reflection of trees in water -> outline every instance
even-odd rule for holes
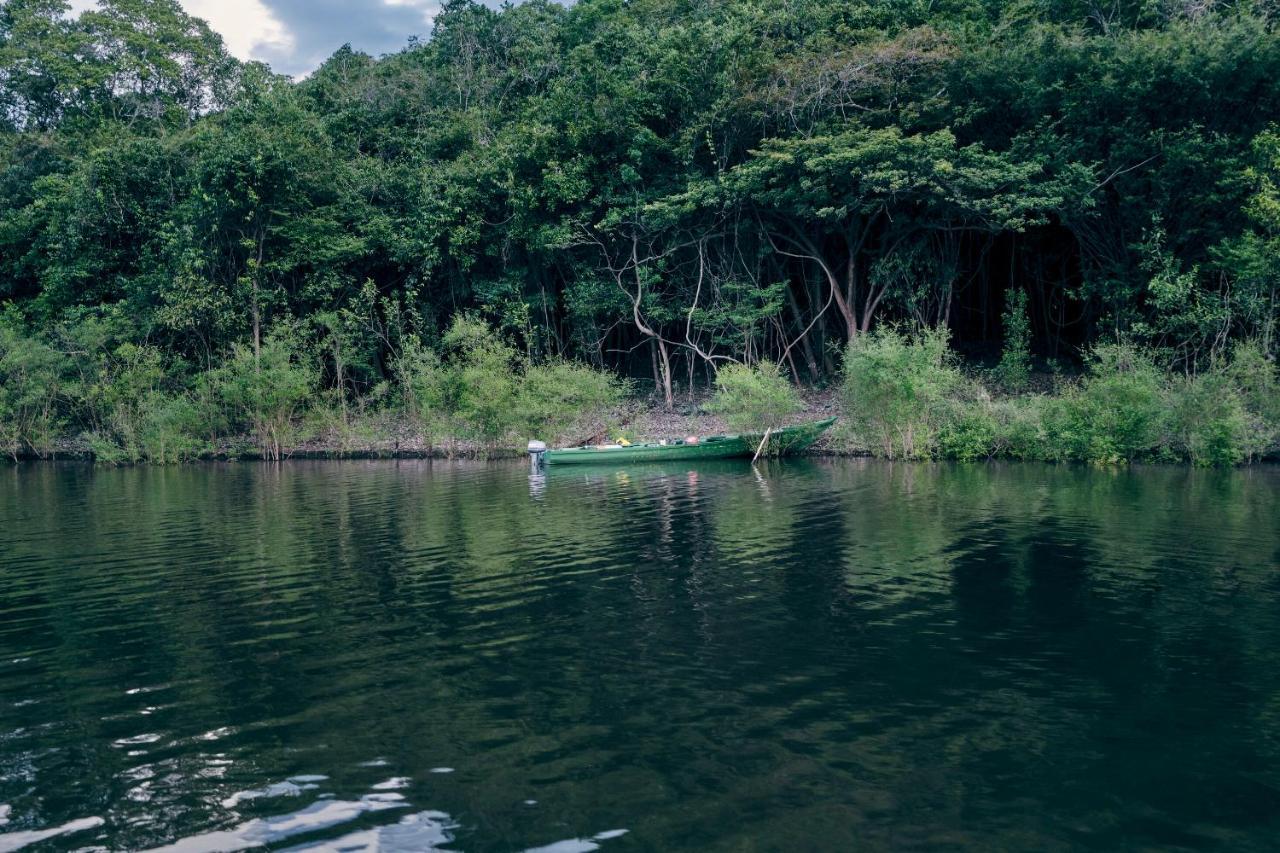
[[[922,709],[949,683],[966,697],[958,710],[941,703],[888,740],[935,737],[950,726],[959,732],[945,747],[955,764],[990,773],[1026,769],[1025,779],[1040,779],[1031,765],[1047,756],[1086,800],[1119,784],[1154,793],[1185,772],[1187,760],[1219,761],[1228,749],[1232,764],[1258,774],[1280,751],[1280,744],[1255,737],[1276,719],[1277,653],[1275,618],[1280,502],[1276,472],[1222,472],[1151,468],[1119,471],[1025,465],[965,466],[864,464],[838,468],[832,478],[845,516],[847,613],[866,628],[860,636],[869,645],[892,650],[884,656],[894,695],[916,696]],[[1106,767],[1080,745],[1120,739],[1150,752],[1131,768]],[[1166,795],[1189,813],[1204,814],[1227,806],[1228,794],[1199,800],[1175,790]],[[1244,786],[1255,805],[1261,790],[1254,781],[1228,784],[1236,797]],[[1241,737],[1242,718],[1223,712],[1223,701],[1240,710],[1253,737]],[[956,621],[940,618],[944,605]]]
[[[961,537],[982,535],[990,519],[982,510],[991,499],[983,481],[960,467],[954,477],[942,476],[940,466],[921,464],[884,464],[859,460],[832,468],[831,486],[838,496],[836,507],[844,521],[846,581],[849,592],[864,607],[891,609],[920,595],[944,595],[949,589],[948,571],[954,556],[954,543]]]
[[[795,503],[798,498],[794,477],[789,480],[783,474],[783,465],[775,461],[755,464],[735,476],[725,476],[716,489],[710,515],[711,526],[722,558],[741,568],[755,570],[758,574],[770,575],[770,561],[775,561],[793,546],[796,521]]]
[[[1185,805],[1187,814],[1264,803],[1280,747],[1266,736],[1280,721],[1275,601],[1280,593],[1280,492],[1275,471],[1101,470],[1029,465],[907,465],[851,461],[549,474],[541,497],[531,497],[525,467],[414,462],[111,470],[0,469],[0,515],[21,521],[0,534],[11,572],[0,603],[32,615],[0,629],[0,637],[42,653],[41,665],[58,677],[59,712],[86,740],[76,772],[93,790],[111,790],[124,761],[105,711],[142,680],[175,684],[163,699],[180,710],[154,724],[185,736],[230,723],[259,726],[219,750],[245,746],[264,777],[301,760],[351,765],[395,744],[405,773],[445,763],[467,768],[466,802],[431,803],[520,837],[512,792],[537,788],[548,818],[651,812],[654,838],[696,834],[708,814],[737,813],[745,830],[783,841],[782,825],[736,812],[788,791],[847,792],[838,804],[817,795],[788,812],[853,840],[867,814],[933,813],[940,827],[980,798],[970,780],[1022,778],[1026,802],[1050,802],[1072,778],[1072,796],[1186,776],[1175,762],[1231,760],[1241,776]],[[217,798],[218,781],[198,778],[199,758],[173,768],[175,792]],[[1105,767],[1100,743],[1149,744],[1142,769]]]
[[[1071,581],[1124,587],[1156,582],[1163,569],[1182,556],[1224,567],[1223,571],[1192,573],[1178,579],[1193,589],[1235,584],[1242,588],[1271,578],[1263,569],[1274,564],[1280,531],[1274,520],[1280,507],[1275,472],[1226,472],[1155,468],[1118,470],[1028,465],[902,465],[857,462],[833,467],[832,482],[845,523],[847,580],[851,591],[887,603],[918,594],[951,592],[957,556],[970,558],[964,578],[976,578],[972,561],[989,559],[1024,591],[1034,582],[1052,587],[1045,596],[1060,603]],[[1010,558],[1021,564],[1021,571],[1009,571]],[[1049,573],[1045,567],[1056,564],[1063,570]]]

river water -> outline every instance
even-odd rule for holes
[[[1028,465],[895,465],[865,460],[564,470],[533,478],[523,465],[415,461],[252,463],[107,470],[52,464],[0,468],[0,850],[210,850],[254,848],[325,850],[872,850],[1275,849],[1280,840],[1280,470],[1090,469]]]

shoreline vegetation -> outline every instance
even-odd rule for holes
[[[298,81],[230,55],[220,36],[174,0],[101,0],[77,15],[64,0],[0,1],[0,453],[9,458],[77,454],[105,465],[367,453],[505,456],[535,436],[557,445],[765,428],[816,415],[842,418],[820,451],[901,459],[1027,459],[1109,465],[1154,461],[1228,467],[1276,457],[1280,438],[1280,7],[1274,2],[907,2],[903,0],[661,0],[442,4],[429,34],[379,58],[345,46]]]
[[[1136,462],[1186,462],[1199,466],[1232,466],[1276,458],[1280,448],[1280,373],[1255,342],[1240,342],[1225,361],[1192,376],[1162,371],[1150,353],[1126,343],[1098,346],[1079,375],[1032,374],[1030,357],[1012,342],[992,371],[963,370],[940,329],[906,330],[888,325],[855,339],[845,354],[840,384],[828,389],[798,389],[775,362],[722,366],[710,394],[686,389],[672,409],[609,372],[570,362],[533,363],[483,321],[462,315],[443,338],[442,353],[418,346],[403,353],[395,365],[394,380],[366,399],[336,398],[320,389],[320,365],[277,334],[256,355],[241,348],[227,364],[192,379],[184,390],[167,390],[157,353],[125,344],[96,372],[64,358],[41,342],[0,335],[0,366],[27,363],[27,372],[9,371],[0,436],[11,460],[71,457],[111,465],[237,459],[435,457],[503,458],[523,455],[525,439],[536,437],[567,445],[752,430],[833,416],[842,420],[811,452],[820,455],[971,461],[1010,459],[1114,465]]]

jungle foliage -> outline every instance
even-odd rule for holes
[[[1002,355],[998,386],[1021,390],[1035,359],[1087,366],[1086,379],[1038,418],[989,412],[963,427],[913,397],[911,427],[875,428],[875,445],[894,455],[981,455],[997,421],[1049,428],[1072,459],[1149,457],[1154,426],[1142,417],[1105,441],[1093,429],[1110,394],[1142,409],[1156,372],[1164,395],[1179,375],[1188,401],[1177,421],[1178,451],[1197,459],[1249,458],[1196,419],[1208,415],[1246,431],[1267,402],[1223,371],[1263,376],[1276,357],[1280,294],[1280,7],[1269,0],[1117,0],[942,0],[631,0],[530,1],[496,10],[468,0],[446,0],[429,36],[379,58],[344,47],[298,82],[229,56],[219,36],[171,0],[104,0],[77,18],[62,0],[0,0],[0,443],[8,450],[46,446],[58,432],[83,432],[119,458],[185,458],[227,430],[246,429],[268,455],[278,453],[307,400],[331,402],[346,425],[365,407],[401,401],[431,433],[495,442],[523,428],[554,428],[617,390],[588,367],[648,381],[669,408],[682,387],[708,383],[724,365],[774,363],[799,383],[854,382],[853,395],[879,393],[875,371],[902,365],[943,379],[953,403],[973,396],[947,346],[992,362]],[[1151,365],[1103,363],[1110,344],[1131,348]],[[1254,369],[1240,368],[1239,342],[1250,341]],[[852,380],[854,363],[875,369]]]

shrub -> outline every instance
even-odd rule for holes
[[[992,414],[996,424],[994,455],[1023,459],[1045,459],[1045,440],[1043,422],[1047,398],[1037,395],[1012,398],[993,403]]]
[[[523,427],[530,436],[544,435],[552,439],[560,437],[572,426],[592,417],[599,423],[604,412],[618,404],[625,387],[610,374],[578,363],[556,360],[544,364],[532,365],[526,369],[519,395],[519,412]]]
[[[142,460],[141,434],[144,427],[144,410],[152,396],[160,393],[158,389],[164,377],[161,353],[156,348],[124,342],[105,352],[84,357],[93,361],[81,367],[82,380],[75,386],[75,396],[89,429],[90,442],[96,461],[108,464],[134,463]]]
[[[999,432],[999,426],[990,402],[982,400],[957,401],[950,416],[941,426],[938,437],[938,452],[944,457],[961,461],[973,461],[992,458],[997,452]]]
[[[1252,460],[1280,450],[1280,375],[1277,371],[1277,365],[1257,341],[1248,341],[1235,345],[1231,360],[1225,371],[1232,385],[1239,391],[1246,418],[1246,431],[1243,450],[1245,459]]]
[[[232,430],[232,421],[235,413],[223,386],[226,371],[214,369],[200,373],[195,376],[187,399],[193,409],[194,420],[198,427],[198,433],[210,446],[220,435],[224,435]]]
[[[1027,387],[1030,377],[1031,360],[1030,345],[1031,341],[1030,322],[1027,310],[1028,301],[1026,292],[1022,290],[1010,290],[1007,296],[1006,307],[1002,317],[1004,329],[1004,343],[1001,359],[996,369],[996,377],[1002,386],[1011,391],[1021,391]]]
[[[59,423],[58,403],[65,360],[57,351],[43,342],[26,336],[17,329],[0,322],[0,452],[12,456],[15,460],[24,445],[39,455],[48,454]]]
[[[456,318],[443,340],[444,357],[412,340],[394,366],[405,409],[430,437],[455,432],[484,443],[491,448],[518,433],[556,438],[577,423],[618,403],[625,387],[610,374],[571,362],[556,359],[543,364],[532,364],[483,320],[464,315]]]
[[[142,408],[142,419],[139,434],[139,445],[142,457],[153,463],[170,464],[195,458],[209,449],[209,443],[201,438],[204,425],[197,401],[187,394],[167,394],[156,392],[149,395]]]
[[[96,432],[87,435],[89,449],[95,463],[101,465],[114,466],[127,464],[136,460],[131,458],[127,450],[118,443],[111,436]]]
[[[715,392],[706,409],[719,415],[733,428],[741,432],[756,431],[782,426],[788,417],[800,410],[801,402],[793,385],[787,380],[778,364],[763,360],[755,365],[729,364],[719,369],[715,382]]]
[[[171,464],[195,458],[208,449],[208,442],[201,438],[202,424],[199,409],[190,395],[183,393],[171,394],[156,390],[148,392],[140,399],[128,405],[118,404],[112,411],[108,427],[88,433],[89,446],[96,463],[109,465],[130,464],[145,461],[160,464]]]
[[[941,426],[948,417],[947,397],[962,383],[962,377],[951,362],[945,329],[931,329],[910,337],[897,328],[883,327],[874,332],[857,337],[848,347],[842,385],[845,414],[856,437],[888,458],[921,458],[933,454]]]
[[[514,432],[522,422],[518,404],[519,378],[524,371],[525,363],[516,350],[483,321],[463,315],[455,319],[443,342],[448,355],[449,377],[448,395],[458,422],[467,436],[484,442],[491,447]]]
[[[1249,426],[1241,394],[1220,369],[1196,376],[1186,377],[1172,383],[1169,390],[1168,417],[1172,451],[1200,466],[1236,465],[1245,457]]]
[[[415,339],[410,341],[396,361],[394,371],[399,387],[401,403],[404,411],[419,427],[429,443],[452,430],[456,391],[452,373],[435,352]]]
[[[282,457],[283,449],[293,438],[294,421],[317,387],[319,376],[318,368],[300,356],[287,331],[268,336],[256,358],[252,347],[236,344],[229,362],[215,371],[211,379],[218,394],[238,421],[251,429],[264,456],[275,461]]]
[[[1103,464],[1113,464],[1151,457],[1160,445],[1164,426],[1163,376],[1146,353],[1128,344],[1111,344],[1096,348],[1089,361],[1089,373],[1079,386],[1069,388],[1045,407],[1043,420],[1046,437],[1046,455],[1052,459],[1072,459]]]

